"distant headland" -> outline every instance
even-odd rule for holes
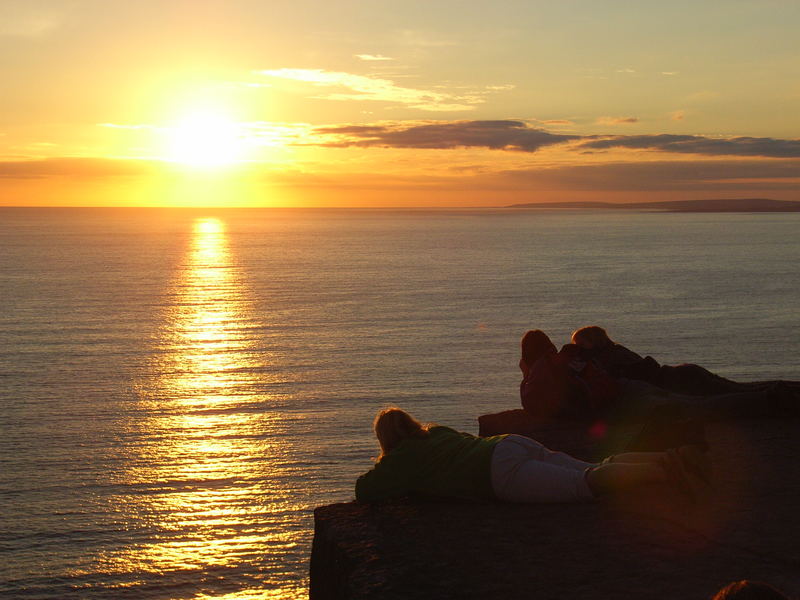
[[[509,205],[505,208],[524,209],[607,209],[650,210],[668,212],[800,212],[800,201],[791,201],[757,198],[737,198],[733,199],[715,199],[622,203],[582,201],[546,203],[530,203]]]

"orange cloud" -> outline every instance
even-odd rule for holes
[[[343,72],[331,71],[320,69],[302,69],[282,68],[278,69],[259,71],[260,74],[272,78],[290,80],[306,83],[315,88],[346,88],[349,92],[331,92],[324,94],[315,91],[312,97],[321,99],[345,101],[379,101],[406,105],[417,109],[429,111],[467,111],[474,110],[476,105],[484,103],[486,94],[508,89],[508,86],[492,86],[462,94],[454,94],[437,91],[405,87],[397,85],[391,80]]]
[[[551,119],[549,120],[537,120],[537,122],[547,125],[566,125],[571,126],[576,124],[572,121],[564,119]]]
[[[640,120],[636,117],[616,117],[604,116],[596,119],[596,124],[609,126],[624,125],[636,123]]]
[[[381,55],[363,54],[356,54],[355,57],[361,60],[369,62],[376,61],[389,61],[394,60],[393,58]]]

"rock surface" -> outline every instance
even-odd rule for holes
[[[707,429],[715,472],[713,486],[694,504],[665,487],[653,487],[622,498],[595,503],[538,505],[425,503],[400,502],[381,505],[337,504],[315,510],[316,528],[311,563],[311,599],[318,600],[333,598],[374,599],[452,598],[555,599],[704,599],[732,580],[755,579],[769,582],[790,595],[800,595],[800,485],[798,420],[766,420],[720,423]]]
[[[584,425],[568,422],[543,422],[538,420],[523,409],[515,409],[479,416],[479,436],[485,437],[503,434],[518,434],[533,438],[550,448],[561,450],[584,460],[599,460],[605,457],[600,439],[591,435]]]

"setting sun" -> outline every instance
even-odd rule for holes
[[[244,157],[246,143],[241,126],[223,114],[209,111],[197,111],[189,114],[167,129],[168,143],[168,160],[198,167],[218,167],[232,164]]]

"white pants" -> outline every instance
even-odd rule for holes
[[[518,435],[509,435],[494,448],[491,466],[491,480],[494,492],[498,499],[511,502],[565,502],[586,500],[595,498],[586,481],[586,471],[597,465],[576,459],[564,453],[550,450],[537,441]]]

